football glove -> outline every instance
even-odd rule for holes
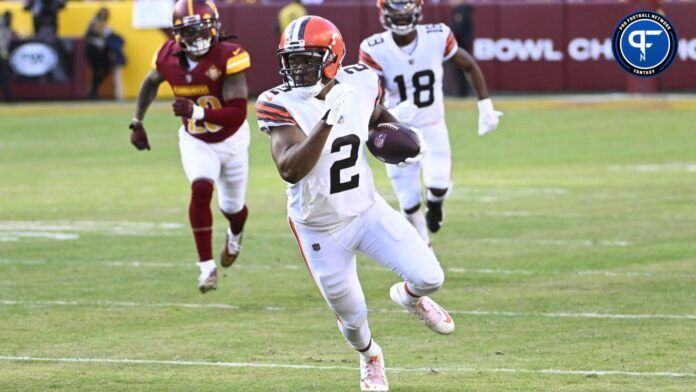
[[[420,148],[419,153],[415,157],[411,157],[407,158],[402,162],[398,163],[397,166],[403,168],[408,166],[413,163],[420,161],[423,157],[426,151],[425,142],[422,133],[419,129],[414,127],[409,127],[415,134],[418,139]]]
[[[142,122],[133,120],[129,127],[132,131],[130,137],[132,145],[138,150],[151,150],[147,135]]]
[[[417,106],[409,101],[403,101],[388,111],[401,123],[409,124],[415,118],[418,110]]]
[[[324,109],[327,114],[325,122],[329,125],[334,125],[340,122],[345,112],[347,107],[346,103],[350,100],[355,93],[355,89],[347,84],[343,83],[334,85],[325,98]]]
[[[492,102],[490,98],[488,98],[478,101],[479,118],[478,125],[478,134],[482,136],[495,130],[499,123],[499,119],[504,113],[494,110]]]
[[[188,99],[180,97],[176,97],[172,105],[172,108],[175,116],[180,117],[187,118],[195,120],[202,120],[205,116],[204,109],[196,104],[192,101]]]

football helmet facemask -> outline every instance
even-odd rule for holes
[[[173,18],[173,30],[175,38],[180,45],[183,51],[193,56],[198,57],[205,55],[217,42],[220,34],[220,26],[218,10],[212,0],[178,0],[174,7]]]
[[[384,28],[398,35],[407,35],[413,31],[422,18],[422,7],[425,0],[378,0],[377,5],[380,10],[380,20]]]
[[[294,21],[286,28],[282,35],[277,53],[279,61],[280,73],[284,85],[303,95],[308,98],[318,95],[326,85],[325,80],[333,80],[341,66],[345,53],[345,45],[341,33],[333,23],[321,17],[315,16],[305,16]]]

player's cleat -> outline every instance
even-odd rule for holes
[[[455,328],[454,322],[448,312],[434,301],[426,296],[421,297],[414,305],[408,300],[409,295],[405,291],[404,283],[402,282],[392,286],[390,290],[390,296],[393,301],[421,320],[428,328],[440,334],[447,335],[452,333]]]
[[[427,201],[426,221],[428,228],[432,233],[436,233],[440,228],[442,224],[443,220],[443,208],[442,210],[443,202],[437,202]]]
[[[380,350],[380,353],[367,358],[360,354],[360,359],[361,381],[360,380],[361,391],[388,391],[389,389],[385,371],[384,360]]]
[[[236,260],[238,256],[242,249],[242,245],[241,245],[243,233],[241,231],[238,235],[234,235],[228,226],[226,236],[225,243],[221,252],[220,259],[220,263],[222,267],[227,268],[231,266]]]
[[[209,291],[217,289],[217,271],[215,266],[213,265],[212,269],[206,269],[202,268],[201,273],[198,278],[198,289],[204,294]]]

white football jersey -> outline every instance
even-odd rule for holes
[[[384,82],[385,92],[385,100],[384,105],[388,108],[392,108],[402,101],[409,100],[419,108],[416,116],[412,124],[417,127],[424,127],[436,124],[444,121],[444,107],[442,86],[443,70],[442,63],[455,55],[458,48],[456,40],[449,27],[443,24],[416,25],[417,36],[415,47],[410,55],[406,53],[393,41],[392,31],[385,31],[371,36],[363,40],[360,46],[360,62],[369,66],[381,76]]]
[[[295,184],[288,184],[288,213],[292,221],[316,230],[332,230],[337,229],[370,207],[377,200],[373,176],[365,154],[364,143],[368,140],[369,121],[382,94],[379,77],[363,63],[341,68],[336,77],[337,82],[350,84],[356,91],[355,97],[348,102],[349,107],[341,122],[333,126],[317,164],[305,177]],[[262,93],[257,100],[256,109],[259,126],[262,131],[269,133],[271,128],[283,125],[293,125],[298,127],[308,136],[325,113],[323,101],[315,98],[307,99],[285,87],[281,86]]]

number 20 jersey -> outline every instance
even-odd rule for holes
[[[417,41],[414,51],[410,54],[405,53],[394,41],[391,30],[373,35],[363,40],[360,46],[360,61],[373,69],[383,78],[385,91],[385,106],[390,109],[406,99],[416,105],[419,109],[415,118],[411,123],[418,127],[425,127],[444,122],[444,107],[442,86],[443,70],[442,63],[455,55],[458,48],[457,42],[449,27],[443,24],[417,25]]]
[[[369,166],[363,145],[367,141],[370,118],[381,97],[381,89],[379,77],[365,65],[358,64],[342,68],[336,76],[337,82],[350,84],[356,91],[355,95],[346,103],[347,107],[342,119],[332,128],[316,165],[305,177],[295,184],[288,184],[287,190],[288,200],[288,213],[291,220],[314,230],[330,230],[338,229],[371,206],[376,199],[373,175]],[[315,98],[305,99],[291,89],[280,86],[262,93],[257,100],[256,109],[259,126],[262,131],[269,133],[271,128],[286,125],[298,126],[307,137],[325,114],[324,101]]]
[[[194,101],[203,108],[218,109],[222,108],[224,103],[223,92],[223,82],[227,76],[244,71],[251,66],[249,54],[240,46],[235,43],[223,42],[216,43],[207,54],[202,57],[194,68],[188,71],[182,64],[184,55],[179,44],[173,40],[168,40],[156,53],[153,59],[153,66],[166,80],[171,86],[175,96],[186,98]],[[208,143],[218,143],[226,139],[238,130],[202,121],[196,121],[189,119],[182,119],[186,130],[191,135]]]

